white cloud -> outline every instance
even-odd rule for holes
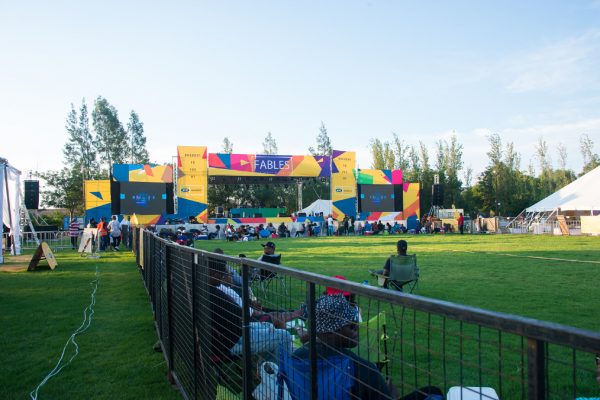
[[[600,57],[600,30],[591,30],[579,36],[566,39],[550,44],[541,49],[531,53],[517,55],[505,64],[505,70],[509,74],[507,87],[509,91],[517,93],[557,88],[556,87],[574,89],[593,82],[597,80],[598,75],[594,67]]]

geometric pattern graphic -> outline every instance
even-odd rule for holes
[[[360,212],[360,220],[378,221],[379,220],[384,221],[407,220],[411,217],[415,217],[420,220],[420,183],[403,183],[403,211],[397,212]]]
[[[85,206],[86,210],[92,209],[98,207],[111,203],[110,182],[109,180],[84,180]]]
[[[177,149],[177,214],[182,217],[186,218],[190,216],[195,216],[198,221],[205,223],[208,219],[208,200],[207,187],[208,183],[207,168],[207,146],[178,146]]]
[[[330,156],[286,155],[239,154],[214,153],[208,154],[208,174],[211,176],[238,176],[242,177],[255,176],[307,177],[328,177],[331,175]]]
[[[402,184],[402,170],[386,170],[364,169],[359,169],[358,172],[357,184]]]
[[[414,215],[418,219],[420,219],[420,183],[404,183],[403,188],[403,198],[404,218],[407,219]]]
[[[132,164],[113,164],[113,180],[120,182],[136,182],[159,183],[173,183],[173,171],[171,165]]]
[[[352,152],[333,150],[332,157],[331,192],[333,218],[340,221],[346,216],[356,216],[357,195],[355,171],[356,159],[356,153]]]
[[[84,180],[85,220],[86,225],[92,217],[97,221],[102,217],[110,218],[111,214],[111,205],[110,180]]]

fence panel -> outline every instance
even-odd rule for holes
[[[431,393],[476,394],[478,398],[491,399],[494,392],[502,399],[557,399],[598,396],[598,389],[595,355],[600,353],[600,334],[588,331],[377,288],[253,260],[211,253],[173,244],[148,233],[144,235],[144,280],[152,302],[160,338],[169,366],[185,398],[234,398],[266,395],[275,396],[274,382],[280,377],[295,398],[342,398],[345,391],[356,397],[392,398]]]

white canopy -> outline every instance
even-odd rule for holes
[[[307,207],[298,211],[301,212],[306,213],[306,215],[318,215],[322,212],[324,216],[330,215],[332,211],[332,205],[331,200],[323,200],[319,199],[314,202]]]
[[[3,163],[0,166],[1,171],[0,174],[2,189],[0,189],[0,230],[5,225],[11,229],[10,233],[13,235],[14,245],[10,247],[12,254],[21,255],[20,230],[20,222],[19,218],[21,205],[20,188],[20,171],[7,164]],[[2,244],[0,239],[0,263],[3,263],[2,250]]]
[[[527,208],[525,212],[545,212],[552,211],[559,208],[563,211],[583,211],[600,210],[600,166],[599,166],[556,192],[533,205]]]

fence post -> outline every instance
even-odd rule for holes
[[[528,396],[529,400],[542,400],[546,398],[545,393],[545,343],[544,341],[528,338]]]
[[[194,352],[193,356],[194,374],[193,372],[194,380],[194,389],[193,387],[194,395],[194,399],[197,399],[198,397],[197,389],[198,385],[197,381],[198,361],[197,357],[199,349],[197,349],[196,332],[196,327],[197,319],[195,303],[196,303],[196,283],[197,265],[196,260],[198,255],[190,251],[192,272],[191,275],[191,296],[192,302],[191,306],[192,322],[192,333],[191,337],[193,352]]]
[[[315,284],[311,282],[307,282],[308,290],[308,309],[309,331],[309,355],[310,377],[310,400],[318,400],[317,356],[316,341],[316,313]]]
[[[250,289],[249,278],[249,267],[242,260],[242,306],[243,304],[242,320],[243,332],[242,330],[244,367],[243,376],[244,390],[243,394],[245,399],[249,400],[252,399],[251,392],[252,394],[252,366],[250,342],[250,316],[249,312],[250,306],[250,297],[249,293]]]
[[[168,355],[167,353],[169,371],[173,371],[173,332],[172,309],[173,302],[172,295],[172,283],[171,268],[169,263],[170,247],[169,245],[165,245],[164,258],[164,263],[166,279],[167,291],[167,306],[168,340]]]

